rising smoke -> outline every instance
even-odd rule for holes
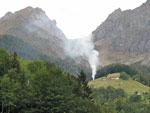
[[[94,45],[92,41],[92,37],[93,37],[91,34],[90,36],[78,39],[70,40],[69,41],[65,43],[65,51],[66,55],[72,58],[82,57],[82,56],[87,58],[88,61],[92,70],[92,77],[94,81],[95,78],[97,67],[99,64],[98,55],[99,55],[98,51],[94,50]]]
[[[57,28],[56,23],[56,22],[54,19],[53,21],[48,18],[44,12],[43,12],[36,14],[37,13],[35,10],[31,16],[29,24],[24,25],[26,29],[28,32],[35,33],[40,37],[45,38],[49,38],[42,33],[37,33],[39,32],[38,28],[36,28],[39,27],[41,28],[48,32],[49,34],[57,37],[63,40],[64,44],[65,48],[64,46],[65,53],[66,55],[74,59],[76,58],[83,57],[87,58],[88,61],[92,70],[92,76],[93,79],[94,81],[96,72],[97,68],[98,64],[99,66],[98,55],[99,55],[98,51],[94,50],[94,44],[92,42],[92,37],[94,36],[90,35],[90,36],[78,39],[70,40],[66,40],[65,36],[59,28]],[[34,26],[38,26],[36,27]]]

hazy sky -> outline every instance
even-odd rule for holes
[[[143,3],[147,1],[145,0],[0,0],[0,17],[2,17],[5,13],[9,11],[13,12],[19,10],[28,6],[37,7],[39,7],[43,9],[49,17],[51,19],[55,19],[57,22],[57,26],[64,32],[68,39],[69,38],[79,38],[84,37],[90,34],[91,34],[92,31],[96,29],[96,27],[100,25],[107,17],[108,15],[116,9],[121,8],[122,10],[131,9],[135,8],[139,6]]]

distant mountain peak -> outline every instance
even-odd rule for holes
[[[107,19],[94,31],[93,31],[96,48],[99,51],[102,64],[105,65],[118,62],[129,64],[136,63],[134,62],[139,62],[142,64],[146,65],[150,65],[150,58],[149,60],[150,52],[150,4],[150,0],[147,0],[147,1],[138,7],[132,10],[121,11],[121,9],[118,9],[111,13]]]
[[[33,10],[34,8],[31,6],[29,6],[25,8],[20,10],[21,11],[28,11],[29,12]]]
[[[28,7],[22,9],[18,11],[15,12],[24,12],[29,13],[33,11],[35,11],[45,13],[42,9],[38,7],[34,8],[32,6],[28,6]]]
[[[106,20],[113,20],[119,17],[121,16],[119,15],[121,15],[123,11],[119,8],[117,9],[109,15],[108,19]]]
[[[6,19],[10,18],[13,14],[12,12],[7,12],[4,16],[3,18],[2,16],[2,19]]]
[[[20,15],[26,19],[30,19],[28,20],[34,19],[32,20],[36,19],[34,20],[38,19],[42,19],[38,17],[44,17],[48,18],[45,13],[46,12],[41,9],[42,8],[35,7],[37,8],[34,8],[30,6],[29,6],[25,8],[15,12],[15,14]]]
[[[12,12],[8,12],[4,15],[7,16],[13,15],[13,13]]]
[[[121,8],[119,8],[114,11],[119,13],[122,12]]]

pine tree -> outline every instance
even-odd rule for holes
[[[78,79],[78,92],[79,90],[78,95],[81,96],[83,98],[87,98],[92,99],[92,91],[90,87],[88,86],[88,82],[86,80],[86,76],[84,72],[82,70],[78,76],[77,81]]]
[[[20,65],[17,54],[18,53],[14,52],[12,62],[12,68],[16,68],[16,69],[19,74],[20,70],[21,72]]]

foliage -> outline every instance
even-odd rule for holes
[[[92,91],[90,87],[88,86],[88,82],[86,80],[86,76],[84,72],[82,71],[81,70],[80,74],[79,74],[77,79],[78,83],[77,88],[76,87],[75,92],[78,92],[77,95],[82,97],[83,98],[87,98],[91,99]]]
[[[150,75],[149,77],[150,73],[150,67],[141,65],[130,65],[136,70],[137,70],[138,73],[134,75],[133,74],[133,79],[138,81],[145,85],[150,86]]]
[[[140,98],[142,97],[141,96],[140,94],[139,96],[137,92],[135,95],[130,95],[129,99],[127,95],[122,89],[116,89],[110,86],[106,88],[93,89],[95,93],[96,94],[94,94],[97,101],[97,103],[99,103],[101,107],[102,111],[104,111],[104,113],[112,113],[110,112],[119,113],[148,113],[150,108],[149,107],[150,103],[146,103],[146,101],[144,100],[149,100],[150,102],[150,99],[145,95],[144,94],[145,99]]]
[[[109,74],[120,72],[124,72],[131,76],[135,75],[136,73],[137,75],[137,71],[133,68],[128,65],[122,64],[112,64],[107,66],[106,66],[101,69],[97,71],[96,78],[101,78],[99,77],[107,76]]]
[[[104,100],[101,100],[100,103],[102,104],[108,101],[111,101],[117,98],[121,98],[126,97],[126,95],[124,91],[125,90],[120,89],[116,89],[110,86],[106,87],[108,88],[104,88],[102,87],[97,90],[94,91],[98,94],[100,95],[98,96]]]
[[[75,76],[79,75],[77,74],[82,70],[80,69],[84,69],[84,71],[85,71],[87,76],[87,80],[91,80],[92,79],[89,73],[92,71],[88,69],[89,68],[85,69],[86,68],[78,65],[76,65],[75,61],[69,58],[67,58],[63,60],[62,59],[57,57],[54,52],[51,51],[51,54],[44,54],[46,53],[42,51],[37,47],[31,44],[20,39],[20,38],[9,35],[0,35],[0,48],[4,48],[5,49],[11,53],[17,52],[18,56],[19,57],[20,57],[27,60],[27,59],[30,60],[36,60],[49,61],[55,63],[56,66],[60,67],[63,71],[71,74]]]
[[[73,76],[61,71],[61,70],[52,63],[38,60],[39,61],[31,61],[26,64],[27,65],[20,64],[27,61],[22,60],[20,61],[18,58],[16,53],[12,54],[7,53],[4,49],[0,49],[0,68],[1,72],[0,81],[0,112],[3,113],[99,113],[100,111],[100,107],[94,103],[93,99],[92,98],[92,92],[90,88],[88,87],[85,74],[81,72],[78,78],[74,78]]]
[[[150,86],[150,75],[149,77],[150,73],[150,67],[136,64],[129,65],[121,64],[113,64],[106,66],[102,68],[97,71],[96,78],[101,78],[99,77],[107,76],[109,74],[116,73],[120,72],[118,73],[125,72],[127,74],[133,79],[145,85]]]
[[[124,80],[127,80],[131,77],[129,75],[124,72],[121,72],[120,74],[120,78]]]
[[[0,49],[0,76],[3,76],[6,72],[7,74],[7,72],[10,68],[10,60],[8,52],[7,52],[2,49]]]
[[[130,97],[130,101],[133,102],[137,102],[141,101],[141,95],[139,95],[135,94],[135,95]]]

